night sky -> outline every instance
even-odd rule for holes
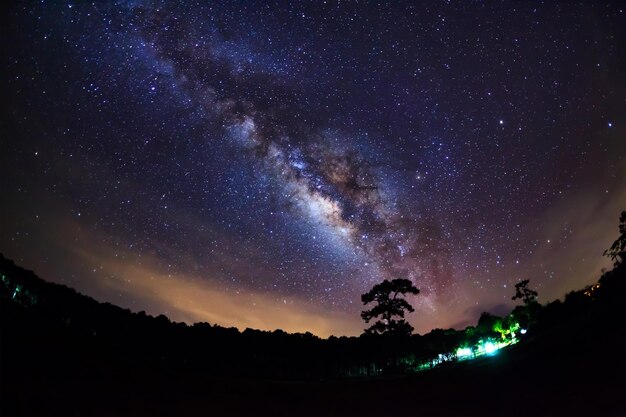
[[[594,282],[607,262],[601,254],[617,236],[618,215],[626,206],[626,3],[434,2],[413,3],[298,2],[96,3],[57,1],[4,5],[1,24],[3,57],[0,171],[1,175],[0,252],[46,279],[67,285],[99,300],[189,323],[204,321],[229,326],[309,332],[323,336],[361,334],[360,295],[382,279],[410,278],[422,292],[409,300],[417,307],[408,319],[422,333],[437,327],[462,327],[474,323],[481,311],[508,313],[516,281],[529,278],[542,303]]]

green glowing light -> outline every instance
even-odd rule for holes
[[[484,349],[485,353],[490,354],[494,353],[498,348],[497,346],[490,342],[488,342],[484,344]]]
[[[464,358],[472,356],[472,350],[469,348],[459,348],[456,353],[458,359],[459,358]]]

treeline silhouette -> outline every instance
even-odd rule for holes
[[[68,372],[73,366],[110,369],[117,366],[151,367],[234,377],[299,379],[368,376],[408,371],[418,363],[436,357],[440,352],[451,350],[466,337],[464,331],[436,329],[424,336],[414,335],[409,338],[368,336],[319,338],[309,333],[289,334],[281,330],[267,331],[248,329],[243,331],[204,323],[188,324],[172,322],[164,315],[153,317],[142,312],[136,313],[108,303],[100,303],[66,286],[47,282],[0,255],[0,273],[2,277],[0,288],[0,305],[2,309],[3,363],[11,363],[13,354],[44,367],[53,362],[61,372]],[[44,353],[41,346],[46,346]]]
[[[565,325],[574,321],[583,329],[589,326],[610,326],[624,297],[623,263],[604,274],[597,284],[567,294],[564,301],[556,300],[544,306],[534,303],[516,307],[509,316],[502,318],[484,312],[476,325],[462,330],[436,329],[427,334],[404,337],[362,335],[358,337],[333,337],[321,339],[309,333],[289,334],[281,330],[269,331],[229,328],[203,323],[189,324],[172,322],[164,315],[153,317],[142,312],[135,313],[108,303],[100,303],[65,286],[47,282],[0,255],[0,298],[3,353],[3,363],[11,363],[16,356],[44,368],[53,363],[60,372],[69,372],[73,366],[108,369],[128,365],[136,368],[151,367],[234,377],[303,379],[387,375],[414,371],[418,365],[433,359],[442,353],[452,352],[462,344],[474,344],[481,339],[499,339],[502,335],[493,329],[513,318],[529,329],[528,337],[547,331],[561,331]]]
[[[573,381],[576,376],[598,380],[596,369],[624,370],[626,346],[626,268],[624,257],[626,213],[622,213],[619,238],[606,254],[614,261],[613,269],[603,273],[597,283],[567,294],[564,298],[541,306],[523,281],[517,288],[525,302],[503,318],[484,312],[476,325],[462,330],[436,329],[424,335],[405,337],[370,335],[321,339],[311,334],[289,334],[283,331],[238,330],[205,323],[192,324],[174,323],[164,316],[152,317],[142,312],[135,313],[108,303],[100,303],[65,286],[47,282],[0,255],[0,402],[5,404],[0,410],[7,414],[47,414],[46,402],[36,403],[32,398],[43,398],[55,403],[57,412],[67,401],[85,401],[82,407],[72,409],[93,411],[93,392],[110,392],[109,384],[125,385],[137,398],[116,400],[146,406],[146,401],[154,401],[151,378],[193,381],[194,386],[207,386],[223,395],[223,381],[287,381],[294,390],[300,382],[330,380],[340,384],[368,377],[386,377],[413,373],[442,354],[449,354],[461,346],[472,346],[482,340],[504,338],[514,325],[527,330],[517,345],[500,354],[498,358],[517,364],[508,368],[499,361],[502,374],[530,388],[536,382],[533,372],[540,374],[551,368]],[[451,376],[464,375],[462,369],[483,369],[481,364],[457,363],[455,355],[448,355],[438,369],[450,369]],[[607,377],[610,385],[602,401],[611,405],[626,383],[615,384],[614,377]],[[178,390],[173,396],[175,405],[185,397],[187,388]],[[333,398],[335,385],[324,386],[328,398]],[[276,394],[265,392],[250,395],[258,400]],[[463,386],[468,396],[475,395],[477,388]],[[430,395],[440,395],[427,385],[421,388]],[[146,414],[145,409],[134,409],[130,414]],[[249,383],[235,382],[237,389]],[[7,403],[19,408],[7,411]],[[465,408],[457,411],[470,414]]]

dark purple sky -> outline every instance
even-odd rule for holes
[[[411,300],[418,310],[409,318],[420,333],[436,327],[464,326],[475,321],[481,311],[508,312],[516,281],[529,278],[543,303],[595,281],[606,262],[600,255],[616,237],[619,212],[626,208],[626,20],[625,3],[426,2],[419,4],[309,2],[93,3],[27,2],[7,7],[2,19],[3,74],[0,170],[2,179],[0,251],[46,279],[67,284],[97,299],[181,321],[328,334],[358,334],[362,329],[360,295],[380,280],[406,276],[422,291]]]

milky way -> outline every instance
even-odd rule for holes
[[[2,174],[5,199],[0,250],[50,280],[70,285],[100,300],[185,321],[208,320],[222,325],[332,334],[359,334],[360,294],[382,279],[409,278],[421,289],[411,321],[420,330],[469,324],[482,311],[507,312],[514,282],[529,278],[545,302],[595,280],[604,262],[600,256],[615,235],[618,213],[626,207],[626,113],[626,29],[623,3],[575,5],[433,3],[410,5],[319,3],[212,3],[188,4],[139,2],[91,4],[59,2],[53,4],[27,3],[10,7],[2,23],[5,72],[3,79]]]

